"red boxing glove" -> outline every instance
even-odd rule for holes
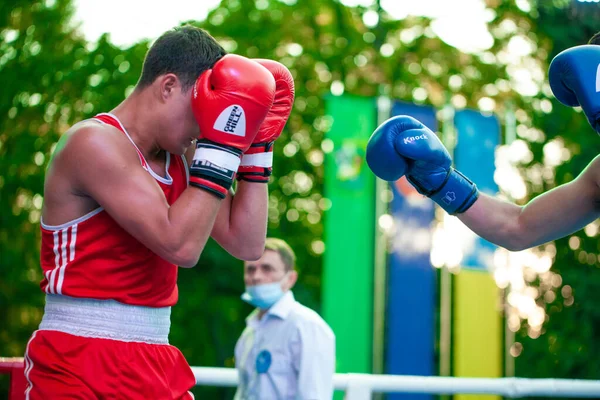
[[[276,91],[273,104],[259,130],[250,148],[244,154],[238,172],[237,179],[242,180],[267,183],[272,172],[273,154],[273,143],[280,135],[290,115],[294,100],[294,83],[293,78],[289,70],[281,63],[272,60],[262,59],[253,60],[261,64],[270,71],[275,79],[276,87]]]
[[[192,91],[191,107],[200,129],[200,135],[197,141],[196,149],[190,169],[190,184],[208,191],[223,199],[230,188],[241,161],[242,154],[249,148],[272,105],[275,93],[275,80],[268,70],[256,62],[238,55],[226,55],[214,65],[213,69],[205,71],[197,80]]]

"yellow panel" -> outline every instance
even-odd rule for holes
[[[499,291],[491,275],[486,272],[480,271],[462,270],[455,278],[454,283],[453,348],[453,362],[454,376],[461,377],[483,377],[496,378],[502,376],[502,324]],[[454,400],[499,400],[500,396],[486,395],[456,395]]]

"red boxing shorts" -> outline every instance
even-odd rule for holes
[[[110,303],[95,300],[67,298],[70,303],[65,307],[64,296],[54,296],[47,300],[45,314],[39,330],[34,332],[28,344],[25,357],[25,376],[28,383],[25,399],[33,400],[74,399],[166,399],[193,399],[193,395],[187,391],[195,385],[195,378],[191,369],[180,351],[167,343],[160,343],[165,339],[164,328],[157,325],[156,310],[150,309],[153,314],[147,314],[143,308],[128,306],[114,302]],[[147,339],[142,341],[118,340],[115,336],[131,340],[132,336]],[[73,305],[77,306],[83,302],[87,304],[79,311],[73,312]],[[164,323],[164,314],[158,318]],[[46,329],[60,326],[61,329]],[[73,331],[87,335],[76,335]],[[158,335],[157,326],[162,331]],[[114,316],[121,320],[115,322]],[[108,310],[105,304],[111,304]],[[120,317],[114,311],[122,314],[126,310]],[[97,337],[103,335],[111,338]]]

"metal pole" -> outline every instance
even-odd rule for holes
[[[376,177],[375,182],[375,215],[374,262],[373,301],[373,336],[372,369],[374,374],[384,374],[385,362],[385,324],[387,265],[387,236],[379,225],[380,217],[386,213],[388,208],[386,192],[388,188],[388,183]],[[386,96],[386,85],[380,85],[377,103],[377,124],[379,125],[390,117],[391,100]],[[382,44],[385,32],[382,32],[380,23],[382,16],[382,8],[379,0],[377,0],[374,5],[379,17],[378,24],[374,28],[376,39],[374,45],[377,50]],[[376,395],[376,400],[382,396]]]
[[[384,373],[385,320],[386,294],[387,267],[386,263],[387,259],[387,237],[385,233],[379,225],[379,218],[387,212],[388,205],[386,199],[386,192],[389,190],[388,183],[376,177],[375,184],[375,229],[374,258],[373,325],[373,373],[378,374]],[[389,118],[390,108],[390,100],[386,97],[378,97],[377,104],[378,125]]]
[[[510,286],[502,291],[503,295],[504,330],[505,334],[504,347],[504,373],[506,377],[513,377],[515,374],[515,362],[514,357],[510,354],[510,350],[515,341],[515,333],[509,329],[508,323],[509,309],[507,298]],[[514,111],[514,104],[510,101],[506,103],[505,122],[505,144],[510,145],[516,138],[516,117]]]
[[[452,371],[451,366],[452,356],[451,358],[452,318],[452,275],[447,266],[442,266],[440,273],[440,376],[450,376]],[[442,141],[452,156],[456,143],[456,138],[453,121],[454,115],[454,108],[448,103],[444,108],[442,114],[443,129],[442,134]],[[443,400],[451,398],[447,395],[443,395],[439,398]]]

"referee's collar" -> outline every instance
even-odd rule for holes
[[[291,312],[295,302],[294,296],[291,290],[288,290],[281,299],[280,299],[267,311],[266,315],[272,315],[278,317],[282,319],[286,319],[290,312]]]
[[[295,299],[293,294],[291,290],[289,290],[271,307],[270,307],[264,315],[263,318],[273,316],[285,320],[293,309],[295,303]],[[257,307],[246,319],[247,324],[254,325],[260,322],[258,318],[259,310]]]

